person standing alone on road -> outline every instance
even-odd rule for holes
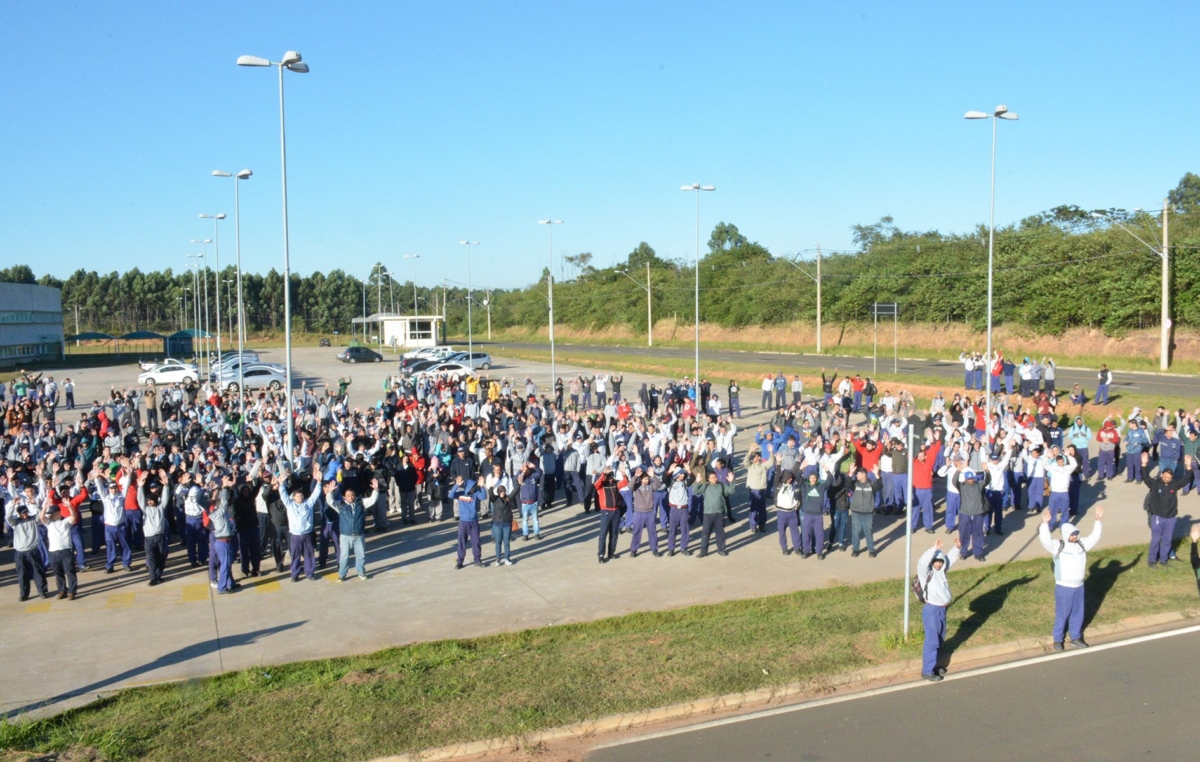
[[[1103,508],[1098,506],[1095,513],[1094,527],[1089,536],[1081,539],[1079,529],[1069,522],[1061,525],[1061,539],[1056,543],[1052,540],[1050,526],[1051,518],[1049,509],[1043,513],[1038,535],[1042,545],[1052,555],[1055,581],[1055,621],[1052,633],[1054,651],[1064,651],[1064,637],[1069,631],[1071,647],[1080,649],[1089,647],[1082,637],[1084,610],[1084,583],[1087,567],[1087,552],[1099,542],[1101,536]]]
[[[917,563],[917,576],[923,592],[924,601],[922,616],[925,634],[922,667],[922,678],[935,683],[943,679],[945,669],[937,666],[939,651],[944,641],[947,609],[953,599],[946,575],[950,568],[960,557],[960,543],[957,539],[954,546],[948,554],[942,552],[943,540],[939,538],[933,547],[924,553]]]

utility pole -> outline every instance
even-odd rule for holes
[[[650,280],[650,263],[648,259],[646,263],[647,275],[647,300],[648,322],[648,347],[653,347],[652,338],[653,319],[652,316],[652,300]]]
[[[488,341],[490,342],[492,339],[491,314],[491,292],[489,289],[486,294],[484,305],[487,309],[487,319]]]
[[[821,255],[820,244],[818,243],[816,249],[816,257],[817,273],[816,284],[817,288],[816,351],[818,354],[822,354],[822,303],[821,280]]]
[[[1169,295],[1169,264],[1168,211],[1169,199],[1164,199],[1162,216],[1163,224],[1163,237],[1161,262],[1162,266],[1161,305],[1160,371],[1168,371],[1170,364],[1170,337],[1171,327]]]

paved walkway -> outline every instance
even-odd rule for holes
[[[370,537],[367,546],[369,581],[334,582],[335,570],[327,567],[319,581],[292,582],[275,574],[243,582],[244,591],[228,596],[213,596],[204,573],[188,568],[181,549],[173,547],[164,586],[147,588],[140,558],[131,574],[83,573],[79,600],[18,604],[10,550],[0,554],[0,711],[10,714],[78,705],[119,687],[205,675],[296,660],[367,652],[388,646],[527,628],[842,584],[901,577],[904,571],[903,524],[895,517],[877,517],[878,559],[837,552],[824,561],[781,555],[774,532],[751,536],[742,520],[731,529],[729,557],[628,558],[629,535],[622,535],[619,560],[600,567],[596,561],[596,515],[583,516],[578,506],[566,510],[560,501],[545,517],[541,541],[514,542],[514,566],[454,569],[455,525],[451,521],[413,526]],[[1108,515],[1102,546],[1138,543],[1147,538],[1140,485],[1084,485],[1084,507],[1103,501]],[[1005,518],[1006,536],[989,538],[989,563],[1045,556],[1035,537],[1037,518],[1017,513]],[[382,379],[392,365],[356,367],[356,391]],[[531,362],[493,371],[493,376],[545,371]],[[914,536],[914,558],[935,538],[920,532]],[[317,365],[320,355],[298,352],[297,362]],[[629,374],[625,389],[634,391],[643,379]],[[1186,514],[1200,499],[1190,496],[1183,501]],[[485,526],[484,561],[492,560]],[[329,379],[329,372],[307,368],[310,373]],[[900,611],[900,586],[897,582],[897,617]]]

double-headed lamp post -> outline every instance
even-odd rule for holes
[[[235,190],[235,237],[236,259],[236,278],[238,329],[238,353],[240,358],[244,352],[245,332],[240,245],[240,181],[249,179],[253,173],[248,169],[243,169],[235,174],[220,170],[215,170],[211,173],[213,177],[233,178]],[[239,394],[239,416],[244,419],[244,394]],[[244,389],[244,376],[241,363],[239,361],[239,390]]]
[[[700,250],[700,191],[710,192],[715,190],[715,186],[692,183],[694,184],[681,186],[681,190],[687,192],[693,190],[696,194],[696,238],[694,311],[695,345],[695,376],[694,381],[698,393],[700,381],[700,313],[699,272]]]
[[[202,219],[212,219],[214,226],[214,267],[215,277],[218,281],[216,285],[216,327],[217,331],[216,340],[218,363],[222,358],[221,335],[221,304],[219,282],[221,275],[219,264],[219,243],[218,222],[227,218],[223,212],[214,215],[201,213],[197,216]]]
[[[467,296],[468,316],[468,364],[473,370],[473,327],[472,322],[471,287],[471,246],[480,245],[478,241],[463,240],[458,243],[467,246],[467,264],[468,292]]]
[[[547,226],[549,234],[549,265],[547,281],[548,291],[548,319],[551,362],[551,376],[550,387],[552,391],[556,380],[555,338],[554,329],[553,276],[553,226],[563,224],[563,220],[548,219],[538,220],[538,224]]]
[[[1163,237],[1161,249],[1154,246],[1144,240],[1119,220],[1106,214],[1095,212],[1091,213],[1092,217],[1103,219],[1116,225],[1145,246],[1148,249],[1160,257],[1162,266],[1161,287],[1160,348],[1160,371],[1168,371],[1170,364],[1170,330],[1171,326],[1170,313],[1168,227],[1169,198],[1163,201],[1162,221]],[[1146,215],[1142,208],[1134,208],[1136,212]]]
[[[190,243],[202,245],[202,254],[188,255],[195,257],[204,262],[202,275],[203,283],[203,295],[204,303],[203,316],[205,336],[204,340],[206,363],[206,374],[211,372],[212,364],[209,344],[210,330],[208,309],[209,301],[207,285],[207,244],[212,242],[212,239],[191,239]],[[197,290],[197,297],[201,293]]]
[[[309,66],[302,61],[302,55],[295,51],[287,51],[279,62],[246,54],[237,59],[238,66],[259,67],[275,66],[278,70],[280,117],[282,201],[284,265],[285,354],[286,410],[287,414],[286,429],[287,446],[286,459],[290,465],[294,456],[294,421],[292,395],[292,367],[290,299],[290,267],[288,222],[286,144],[283,69],[298,73],[309,73]]]
[[[772,258],[778,261],[782,261],[788,263],[808,277],[816,283],[817,295],[816,332],[816,350],[818,354],[822,353],[822,301],[820,267],[820,250],[818,246],[817,255],[817,276],[813,275],[803,268],[793,260],[782,256],[773,256]]]
[[[652,311],[652,295],[650,277],[650,264],[647,260],[646,267],[646,283],[644,284],[631,276],[627,270],[617,270],[617,272],[629,279],[645,291],[647,295],[648,347],[652,347],[652,328],[653,324]]]
[[[414,317],[418,316],[418,303],[416,279],[417,265],[417,261],[421,255],[417,254],[413,254],[411,255],[402,255],[402,259],[409,259],[413,260],[413,287],[414,309]]]
[[[1006,105],[998,105],[992,114],[976,111],[968,111],[963,117],[969,120],[992,119],[992,134],[990,200],[988,254],[987,311],[987,346],[985,362],[989,364],[985,377],[985,436],[990,443],[987,431],[991,424],[991,391],[990,364],[994,362],[992,341],[993,325],[993,281],[995,174],[996,125],[1000,119],[1015,121],[1018,117],[1017,113],[1010,112]]]

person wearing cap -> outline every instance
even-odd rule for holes
[[[790,470],[783,470],[780,476],[780,481],[775,498],[775,503],[778,538],[783,555],[800,554],[800,539],[798,519],[798,512],[801,501],[801,494],[798,486],[795,481],[794,473]],[[790,548],[788,541],[789,533],[791,537]]]
[[[312,472],[312,486],[310,494],[305,499],[303,486],[297,475],[293,474],[290,494],[282,496],[282,503],[287,512],[288,522],[289,552],[291,556],[290,578],[294,582],[299,581],[301,570],[309,580],[316,580],[315,569],[315,552],[313,540],[314,516],[314,509],[322,495],[322,476],[319,466],[314,464]]]
[[[31,580],[41,597],[50,598],[45,572],[45,566],[40,554],[38,525],[39,511],[35,504],[29,503],[22,499],[5,500],[5,522],[11,530],[16,575],[19,591],[19,601],[23,602],[29,599]],[[8,477],[0,477],[7,489]],[[87,491],[81,491],[85,496]]]
[[[734,492],[734,485],[729,481],[721,481],[714,470],[708,469],[706,475],[706,481],[695,488],[694,493],[702,501],[702,527],[701,550],[698,557],[702,558],[707,556],[711,536],[715,534],[717,553],[722,556],[728,555],[725,545],[725,524],[727,515],[731,512],[730,500]],[[823,545],[823,530],[820,538]]]
[[[979,473],[970,468],[965,468],[958,473],[955,479],[955,484],[960,496],[959,521],[959,536],[956,545],[964,556],[973,552],[974,558],[981,562],[986,561],[984,542],[984,532],[985,514],[988,508],[983,496],[984,485]]]
[[[455,481],[448,494],[457,507],[456,513],[458,520],[456,569],[463,569],[468,542],[470,542],[474,565],[482,567],[479,524],[479,504],[487,497],[483,487],[474,480],[466,480],[459,474],[454,477]]]
[[[1193,482],[1192,459],[1188,456],[1184,457],[1184,471],[1178,479],[1172,469],[1161,469],[1157,477],[1152,476],[1148,465],[1149,453],[1143,452],[1141,456],[1143,471],[1143,483],[1150,489],[1145,504],[1148,513],[1151,531],[1150,545],[1148,555],[1148,565],[1152,568],[1159,564],[1167,567],[1172,549],[1173,534],[1178,514],[1178,494]]]
[[[539,488],[542,478],[542,472],[533,461],[525,461],[522,466],[517,476],[519,494],[522,540],[529,541],[531,528],[534,539],[540,539],[540,527],[538,518],[539,504]]]
[[[852,557],[860,556],[859,542],[860,538],[865,539],[869,556],[873,558],[877,555],[874,543],[873,530],[875,507],[881,484],[878,478],[878,462],[871,471],[860,467],[852,468],[850,475],[853,480],[849,487],[850,542],[852,546]]]
[[[663,487],[658,478],[638,467],[635,472],[637,486],[632,493],[631,557],[636,558],[640,549],[643,530],[647,533],[651,552],[656,558],[663,555],[658,546],[658,538],[654,518],[656,506],[655,493]]]
[[[961,556],[961,541],[956,539],[955,546],[947,553],[943,553],[943,540],[939,538],[933,547],[926,551],[917,562],[917,575],[925,601],[922,610],[922,617],[924,628],[924,641],[922,661],[922,678],[932,682],[942,681],[945,669],[937,666],[938,657],[945,638],[946,612],[953,599],[946,574]]]
[[[52,501],[48,497],[39,515],[39,520],[46,528],[51,567],[55,574],[57,593],[57,598],[75,600],[77,592],[76,561],[71,539],[71,527],[79,522],[79,514],[77,508],[71,501]]]
[[[1005,491],[1008,485],[1009,467],[1013,458],[1006,450],[1003,454],[994,452],[990,456],[988,462],[984,465],[987,475],[985,486],[985,494],[988,505],[988,512],[985,516],[984,525],[984,534],[993,533],[1003,536],[1003,514]]]
[[[751,448],[745,459],[746,484],[749,505],[748,516],[749,528],[752,533],[764,533],[766,521],[767,477],[767,470],[762,461],[761,454],[758,450]]]
[[[103,479],[98,470],[94,470],[94,483],[103,505],[106,553],[106,573],[113,574],[119,546],[121,562],[126,572],[132,569],[131,556],[132,551],[125,519],[125,499],[120,490],[120,484],[114,479]]]
[[[820,479],[818,473],[814,472],[809,474],[804,485],[799,489],[801,534],[800,557],[806,559],[817,553],[820,561],[825,559],[825,550],[823,518],[826,496],[826,481]]]
[[[159,481],[155,484],[147,485],[150,475],[149,471],[143,471],[138,476],[137,485],[139,505],[144,516],[143,529],[145,544],[145,557],[150,586],[155,586],[162,583],[162,573],[166,565],[168,549],[166,516],[171,494],[170,481],[165,470],[158,470]]]
[[[506,479],[493,483],[488,489],[489,500],[491,505],[491,533],[493,541],[496,566],[511,566],[511,547],[512,523],[516,514],[516,505],[510,491],[511,483]]]
[[[605,466],[596,479],[593,485],[597,498],[600,526],[598,537],[598,559],[601,564],[615,558],[619,532],[620,514],[625,505],[619,491],[627,485],[626,480],[617,481],[612,466]]]
[[[1141,453],[1149,450],[1152,445],[1145,420],[1139,417],[1140,411],[1135,407],[1131,412],[1124,438],[1124,450],[1126,454],[1126,483],[1142,480]]]
[[[1103,507],[1096,506],[1093,530],[1086,538],[1081,538],[1079,528],[1068,522],[1061,525],[1061,540],[1054,542],[1051,535],[1051,517],[1049,509],[1042,514],[1042,522],[1039,528],[1039,539],[1043,547],[1052,555],[1055,581],[1055,621],[1052,632],[1053,647],[1055,651],[1064,651],[1064,637],[1069,633],[1071,646],[1077,648],[1087,648],[1088,644],[1081,638],[1084,621],[1084,584],[1087,568],[1087,553],[1101,540]]]

